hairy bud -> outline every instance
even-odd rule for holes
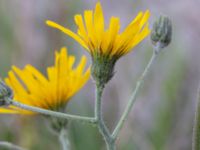
[[[0,106],[8,105],[8,101],[7,103],[6,98],[12,98],[13,97],[13,93],[11,89],[2,81],[0,79]]]
[[[172,25],[171,21],[168,17],[164,16],[161,16],[154,22],[153,27],[151,34],[151,40],[154,45],[157,45],[159,41],[159,43],[160,47],[163,48],[167,46],[171,41],[172,31]]]

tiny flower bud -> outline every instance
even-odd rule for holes
[[[62,129],[67,129],[68,125],[68,121],[65,119],[56,118],[50,117],[52,118],[47,118],[49,119],[47,123],[48,123],[49,130],[53,133],[55,134],[59,134],[60,133]]]
[[[6,101],[6,98],[12,98],[13,96],[12,90],[2,81],[0,79],[0,106],[8,105],[9,102]]]
[[[60,133],[63,129],[67,129],[68,127],[68,120],[60,118],[50,117],[52,116],[45,116],[47,117],[47,121],[49,129],[53,134],[57,135],[61,134]],[[58,110],[58,112],[66,113],[65,111],[65,107],[63,106],[64,107],[60,107]]]
[[[151,34],[151,40],[154,45],[157,45],[159,41],[160,48],[164,48],[165,47],[171,42],[172,30],[172,25],[171,21],[168,17],[164,16],[161,16],[154,22],[153,27]]]

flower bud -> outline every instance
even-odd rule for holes
[[[7,103],[6,98],[12,98],[13,97],[13,93],[11,89],[2,81],[0,79],[0,106],[8,105],[8,101]]]
[[[164,48],[165,47],[171,42],[172,30],[172,25],[171,21],[168,17],[164,16],[161,16],[154,22],[153,27],[151,34],[151,40],[154,45],[157,45],[159,41],[160,48]]]

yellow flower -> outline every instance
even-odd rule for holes
[[[94,11],[90,10],[86,10],[83,16],[80,14],[75,15],[74,19],[76,24],[78,28],[77,33],[74,32],[69,29],[62,26],[52,21],[46,20],[47,25],[60,30],[74,39],[79,43],[91,54],[92,58],[92,75],[97,84],[105,85],[112,77],[114,73],[114,66],[117,60],[122,56],[128,53],[134,47],[139,43],[147,36],[148,36],[150,32],[148,20],[150,13],[148,10],[144,12],[139,12],[135,19],[133,19],[129,25],[128,25],[123,32],[120,32],[120,21],[118,17],[111,17],[109,27],[105,29],[104,21],[104,17],[102,9],[100,2],[98,2]]]
[[[119,58],[121,56],[126,54],[134,47],[146,37],[150,32],[148,25],[148,19],[151,13],[147,10],[144,14],[143,12],[139,12],[135,19],[126,27],[124,31],[120,33],[120,21],[118,17],[111,17],[109,26],[106,30],[105,28],[104,21],[104,17],[102,9],[100,2],[98,2],[94,11],[90,10],[86,10],[84,13],[84,17],[80,14],[75,15],[74,19],[76,24],[78,28],[77,33],[72,32],[71,30],[60,25],[54,22],[48,20],[46,21],[47,25],[60,30],[73,38],[85,48],[93,55],[96,53],[98,53],[104,56],[110,57],[114,56]]]
[[[82,56],[80,63],[74,68],[73,66],[75,61],[75,57],[67,54],[67,48],[61,48],[61,51],[55,53],[55,65],[47,68],[47,77],[40,73],[37,69],[30,65],[25,65],[24,69],[20,69],[15,66],[13,66],[11,71],[8,73],[8,77],[5,80],[6,84],[12,88],[14,93],[14,100],[15,100],[27,105],[53,110],[58,110],[64,107],[65,105],[75,93],[79,91],[84,85],[88,81],[90,74],[90,67],[86,71],[84,70],[86,63],[86,57]],[[8,108],[0,108],[0,113],[24,113],[33,114],[30,111],[22,110],[13,106],[9,106]]]

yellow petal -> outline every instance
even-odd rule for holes
[[[100,45],[102,38],[104,30],[104,18],[102,8],[100,3],[99,1],[96,5],[96,7],[94,13],[94,25],[95,31],[97,38],[97,44]]]
[[[76,74],[81,76],[83,72],[83,70],[86,64],[86,57],[84,56],[82,56],[81,60],[76,69]]]
[[[30,65],[26,65],[25,69],[26,67],[26,71],[27,70],[40,82],[42,83],[40,84],[46,84],[48,81],[47,80],[37,69]]]
[[[115,54],[114,44],[116,40],[120,27],[120,22],[119,18],[113,17],[110,19],[110,23],[108,33],[107,38],[105,38],[105,44],[104,48],[103,48],[101,49],[104,49],[105,48],[106,49],[110,51],[108,53],[112,54],[111,55]],[[106,44],[107,42],[107,46]]]
[[[48,26],[55,28],[60,30],[74,39],[86,49],[88,50],[88,48],[84,41],[76,34],[70,30],[52,21],[47,20],[46,23]]]
[[[146,10],[144,14],[140,23],[140,27],[141,29],[144,25],[144,23],[145,25],[148,20],[150,16],[150,11],[148,10]]]
[[[87,31],[88,37],[88,44],[92,44],[88,46],[92,46],[90,48],[90,50],[95,49],[96,49],[97,45],[97,41],[94,28],[93,19],[93,15],[91,10],[86,10],[84,13],[84,18]]]
[[[86,43],[87,43],[88,39],[85,27],[83,21],[82,15],[78,14],[79,15],[75,15],[74,19],[77,26],[78,26],[78,30],[79,32],[78,31],[79,34]]]
[[[15,92],[16,90],[18,94],[19,93],[26,95],[27,93],[27,92],[24,88],[24,87],[18,80],[14,74],[13,71],[9,71],[8,76],[9,77],[5,79],[6,84],[8,84]]]
[[[6,108],[7,107],[3,108],[5,107],[0,107],[0,113],[7,114],[14,114],[21,113],[19,111],[12,109],[8,107]]]
[[[126,46],[128,47],[124,50],[124,54],[128,53],[128,52],[138,44],[146,37],[150,34],[149,24],[147,23],[142,31],[131,41],[129,46]]]

